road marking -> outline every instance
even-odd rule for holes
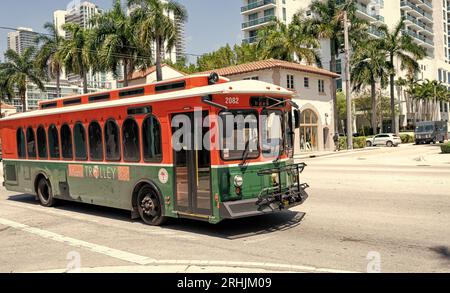
[[[190,240],[194,241],[198,239],[197,237],[190,235],[184,235],[180,232],[174,233],[176,232],[166,231],[162,230],[162,228],[155,227],[151,227],[143,224],[134,222],[132,223],[125,221],[126,226],[116,224],[114,220],[108,219],[104,217],[95,215],[87,214],[83,213],[81,216],[78,212],[57,210],[49,208],[45,208],[40,206],[31,206],[17,203],[13,202],[1,201],[0,205],[5,205],[13,207],[18,208],[26,209],[34,211],[51,215],[62,216],[81,221],[86,222],[102,225],[110,226],[120,229],[132,230],[137,232],[142,233],[149,235],[163,236],[165,237],[179,239]],[[144,226],[140,229],[139,225]],[[156,228],[159,231],[155,231]]]
[[[356,272],[323,268],[319,268],[311,266],[294,265],[258,262],[217,261],[203,260],[158,260],[124,251],[76,239],[42,229],[37,228],[6,219],[0,218],[0,225],[6,226],[21,231],[25,232],[74,247],[80,248],[121,260],[140,265],[173,265],[226,267],[243,268],[257,268],[278,271],[306,272],[329,273],[356,273]]]

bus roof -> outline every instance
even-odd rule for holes
[[[286,89],[276,85],[256,80],[242,80],[232,82],[220,83],[208,86],[199,87],[178,91],[174,91],[158,94],[146,95],[130,98],[86,104],[77,105],[58,108],[42,109],[24,113],[21,113],[3,118],[0,122],[17,120],[43,116],[61,114],[82,111],[86,111],[114,107],[138,105],[146,103],[152,103],[162,101],[182,99],[200,96],[206,96],[212,94],[250,94],[273,95],[284,95],[292,97],[295,93]]]

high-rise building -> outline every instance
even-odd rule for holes
[[[8,49],[11,49],[18,53],[18,54],[22,54],[27,48],[31,47],[36,46],[35,40],[37,35],[37,33],[33,32],[34,31],[30,28],[29,28],[20,27],[16,29],[18,30],[8,33]]]
[[[73,23],[77,24],[84,29],[92,28],[92,22],[91,24],[92,17],[102,12],[102,10],[95,4],[88,1],[73,1],[67,6],[66,10],[58,10],[54,12],[54,23],[56,26],[60,35],[66,38],[70,38],[72,36],[63,30],[63,25],[67,23]],[[97,73],[89,72],[87,75],[87,79],[88,87],[94,88],[105,89],[110,88],[114,78],[111,73]],[[63,74],[65,78],[69,81],[69,83],[81,86],[81,80],[80,76],[73,74]]]
[[[391,0],[387,1],[381,0],[355,0],[358,18],[367,20],[371,25],[369,33],[374,37],[380,37],[381,33],[376,29],[376,25],[385,24],[391,29],[400,21],[401,17],[405,17],[405,27],[402,32],[411,36],[415,42],[427,50],[428,57],[419,61],[421,72],[418,80],[438,80],[450,88],[450,0]],[[252,43],[256,42],[258,31],[263,27],[268,25],[272,20],[277,19],[289,24],[294,14],[300,11],[307,16],[312,15],[308,8],[313,0],[243,0],[243,6],[241,7],[243,40],[244,43]],[[417,117],[417,111],[408,99],[401,88],[397,88],[396,97],[400,106],[400,126],[405,126],[412,123]],[[322,40],[320,51],[323,67],[330,69],[330,48],[328,40]],[[442,103],[439,117],[443,120],[449,121],[449,104]],[[404,76],[400,63],[396,61],[395,64],[398,77]],[[344,70],[341,56],[338,61],[338,73]],[[337,80],[338,88],[345,89],[345,80]]]

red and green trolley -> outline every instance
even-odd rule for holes
[[[43,206],[50,207],[58,200],[65,200],[129,210],[134,218],[141,217],[144,222],[151,225],[160,225],[168,218],[189,218],[218,223],[222,220],[253,216],[275,212],[302,204],[308,196],[305,190],[309,185],[300,182],[300,175],[306,164],[295,164],[293,157],[295,122],[299,120],[291,92],[276,85],[250,80],[230,82],[228,79],[212,74],[191,76],[151,84],[40,102],[38,110],[14,115],[0,120],[1,137],[3,152],[4,186],[11,191],[34,194]],[[247,140],[254,139],[258,145],[250,150],[248,140],[243,150],[199,147],[196,140],[184,140],[183,147],[175,149],[172,135],[182,127],[172,123],[178,117],[183,117],[194,125],[196,117],[204,118],[211,117],[208,122],[192,128],[212,143],[221,143],[225,135],[224,131],[211,131],[223,117],[232,117],[236,115],[252,115],[257,118],[257,124],[244,123],[241,130],[236,123],[230,132],[243,131]],[[283,134],[277,153],[266,151],[260,142],[263,135],[263,119],[259,119],[263,114],[274,115],[281,118]]]

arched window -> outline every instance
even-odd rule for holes
[[[318,117],[316,113],[310,109],[305,109],[307,110],[302,111],[301,115],[300,136],[300,145],[301,151],[313,151],[318,149]]]
[[[144,160],[147,162],[160,162],[162,159],[162,139],[161,128],[160,124],[157,119],[153,116],[149,116],[143,121],[142,128],[143,152]]]
[[[115,120],[111,119],[109,119],[105,124],[104,128],[104,132],[106,149],[106,160],[111,161],[120,161],[121,157],[120,150],[120,137],[119,139],[120,134],[118,125]]]
[[[60,158],[59,141],[58,131],[55,125],[51,125],[48,130],[49,149],[50,153],[50,158],[54,159],[58,159]]]
[[[43,126],[39,126],[37,130],[37,138],[38,150],[38,154],[40,159],[46,159],[48,158],[47,145],[47,141],[46,134],[45,130]]]
[[[17,129],[16,136],[17,147],[18,157],[22,159],[25,158],[26,158],[26,154],[25,139],[24,133],[22,128],[18,128],[20,129]]]
[[[35,159],[36,157],[36,145],[35,134],[33,128],[29,127],[28,127],[26,135],[27,141],[27,150],[28,158]]]
[[[86,138],[86,134],[85,129],[82,123],[81,122],[77,122],[74,127],[74,138],[75,152],[75,156],[76,160],[87,160],[87,153]]]
[[[123,143],[124,155],[124,160],[128,162],[139,162],[140,160],[139,134],[139,129],[138,125],[134,119],[128,117],[123,124],[122,131],[123,135],[122,139]]]
[[[73,160],[73,152],[72,137],[72,133],[70,127],[66,124],[64,124],[61,128],[60,132],[61,134],[61,141],[62,155],[63,159]]]
[[[102,131],[101,127],[98,122],[95,121],[90,123],[89,128],[89,148],[90,160],[97,161],[102,161],[103,159],[103,150]]]

